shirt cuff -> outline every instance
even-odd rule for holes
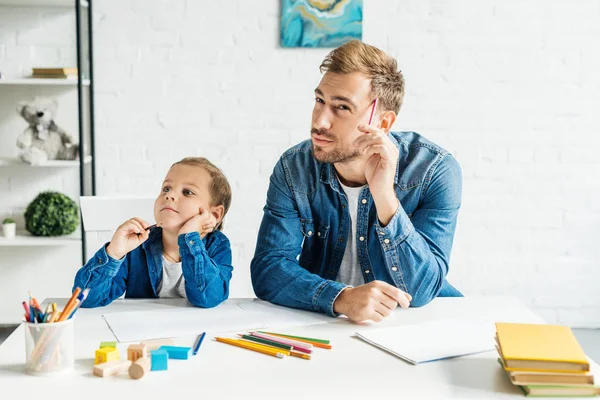
[[[378,237],[381,244],[385,250],[389,250],[401,243],[413,232],[414,228],[413,224],[401,205],[400,203],[399,206],[391,220],[385,227],[382,227],[377,219],[375,226]]]
[[[344,288],[349,287],[341,282],[333,281],[326,281],[319,289],[315,297],[316,301],[316,308],[329,315],[335,317],[339,316],[339,314],[334,312],[334,303],[337,298]]]
[[[122,259],[118,260],[113,258],[107,253],[106,249],[110,242],[108,242],[98,250],[94,256],[94,262],[95,266],[91,269],[94,270],[101,266],[105,272],[115,276],[126,257],[126,254]]]
[[[180,250],[184,249],[188,249],[192,255],[197,254],[203,250],[205,250],[205,245],[198,232],[189,232],[189,233],[178,235],[178,243]]]

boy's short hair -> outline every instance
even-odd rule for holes
[[[347,74],[355,72],[362,72],[371,78],[371,90],[375,97],[379,99],[383,111],[393,111],[398,114],[402,103],[405,91],[405,84],[403,74],[398,70],[397,61],[378,48],[364,43],[359,40],[352,40],[330,52],[325,58],[320,66],[321,73],[328,72],[343,74]]]
[[[222,171],[207,159],[203,157],[186,157],[172,165],[184,165],[197,166],[203,168],[208,173],[211,178],[211,181],[209,185],[209,193],[211,197],[212,206],[220,205],[224,205],[224,212],[223,217],[216,227],[217,230],[222,230],[224,218],[228,211],[231,205],[232,193],[230,185],[227,179]]]

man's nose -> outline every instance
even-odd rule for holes
[[[313,128],[320,130],[322,129],[327,130],[331,128],[331,116],[326,107],[322,107],[318,110],[315,110],[313,116],[314,116],[313,121]]]

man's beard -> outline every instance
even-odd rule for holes
[[[336,148],[329,152],[327,152],[320,146],[313,144],[313,155],[316,160],[323,163],[343,163],[353,161],[360,156],[360,152],[356,149],[352,149]],[[330,139],[334,139],[332,137],[324,134],[313,128],[310,133],[319,136]]]

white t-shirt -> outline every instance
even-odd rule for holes
[[[172,263],[162,254],[163,277],[158,289],[158,296],[161,298],[186,298],[185,285],[185,280],[182,271],[182,262]]]
[[[344,254],[336,280],[345,284],[356,287],[364,284],[364,278],[360,266],[357,252],[356,237],[357,210],[360,193],[364,187],[350,187],[343,185],[340,181],[340,184],[346,194],[348,202],[348,209],[350,216],[350,226]]]

